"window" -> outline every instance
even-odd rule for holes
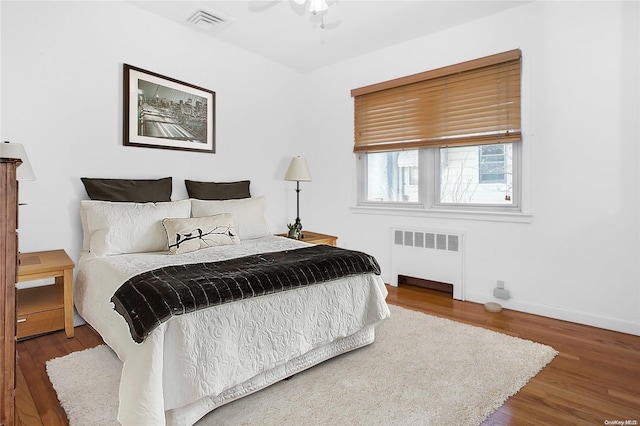
[[[387,202],[415,203],[419,202],[419,179],[418,150],[402,151],[372,153],[367,155],[366,166],[366,181],[367,185],[366,194],[367,201],[389,203]]]
[[[515,50],[353,90],[355,112],[354,127],[355,140],[354,151],[359,157],[359,204],[381,204],[429,208],[485,207],[502,209],[518,207],[520,197],[518,191],[521,135],[520,116],[520,93],[521,51]]]
[[[434,204],[514,206],[514,199],[512,178],[513,174],[513,143],[505,144],[487,145],[466,147],[440,148],[439,153],[440,162],[438,175],[439,187],[438,198]]]
[[[506,180],[506,174],[505,165],[506,159],[505,157],[507,144],[501,144],[499,145],[488,145],[479,147],[479,175],[478,179],[480,184],[489,183],[504,183]]]

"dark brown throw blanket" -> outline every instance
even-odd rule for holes
[[[115,293],[111,300],[116,311],[124,317],[128,324],[134,341],[141,343],[154,328],[174,316],[246,298],[250,298],[315,284],[343,277],[368,273],[380,274],[380,268],[375,258],[365,253],[323,245],[269,253],[264,253],[221,261],[183,265],[173,265],[142,273],[126,281]]]

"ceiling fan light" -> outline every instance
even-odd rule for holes
[[[310,11],[315,14],[315,13],[322,12],[328,9],[329,7],[326,0],[310,0]]]

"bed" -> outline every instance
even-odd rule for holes
[[[372,272],[354,274],[309,285],[233,301],[175,315],[156,325],[138,343],[125,316],[114,309],[114,297],[122,286],[148,271],[162,270],[180,265],[193,265],[310,249],[307,243],[271,235],[264,219],[265,197],[237,200],[185,200],[150,203],[132,203],[82,200],[81,213],[84,238],[74,291],[75,304],[79,313],[101,336],[123,362],[120,390],[118,420],[125,425],[191,425],[217,407],[247,395],[338,355],[373,343],[376,325],[390,315],[385,300],[387,293],[380,275]],[[195,220],[202,236],[203,224],[220,230],[220,223],[231,226],[209,240],[201,238],[184,239],[186,224],[192,228]]]

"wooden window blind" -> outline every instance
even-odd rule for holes
[[[521,63],[521,50],[510,51],[442,68],[352,90],[351,95],[354,99],[355,114],[354,125],[355,141],[354,152],[370,152],[391,151],[429,147],[463,146],[495,143],[516,142],[521,140],[520,97]]]

